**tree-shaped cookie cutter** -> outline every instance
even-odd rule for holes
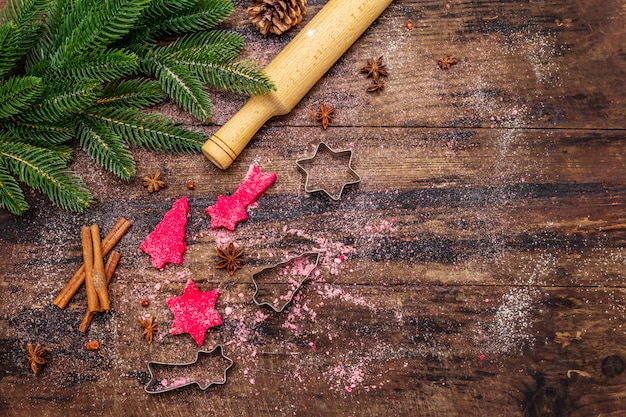
[[[296,164],[300,170],[302,170],[306,177],[305,184],[305,192],[310,193],[322,191],[332,199],[336,201],[340,200],[345,187],[349,185],[356,184],[361,181],[361,177],[352,167],[352,150],[333,150],[325,142],[320,142],[316,147],[314,155],[311,157],[297,159]],[[332,194],[323,186],[319,186],[314,189],[310,184],[311,180],[310,172],[303,166],[308,162],[312,162],[318,158],[319,158],[320,152],[328,154],[334,159],[348,158],[347,170],[346,170],[353,179],[351,180],[342,182],[338,193]]]
[[[199,350],[196,354],[196,359],[188,363],[169,363],[152,361],[148,363],[148,368],[150,375],[150,381],[145,385],[144,390],[150,394],[157,394],[196,384],[203,391],[213,385],[222,385],[226,383],[228,370],[233,366],[234,362],[223,353],[222,345],[218,345],[210,351]],[[214,381],[209,381],[204,383],[196,379],[191,379],[178,383],[175,381],[170,385],[163,384],[164,379],[157,376],[157,373],[153,367],[157,366],[169,368],[174,367],[188,367],[197,363],[200,359],[200,355],[218,355],[227,361],[228,365],[224,371],[222,380]]]
[[[285,308],[293,299],[296,294],[318,264],[320,256],[320,252],[306,252],[288,259],[284,261],[262,269],[252,275],[252,279],[255,289],[252,299],[256,305],[259,306],[267,305],[275,311],[278,312],[282,312]],[[259,292],[259,287],[258,280],[260,276],[271,272],[272,271],[277,271],[275,275],[278,275],[280,270],[290,264],[296,263],[301,259],[303,260],[307,258],[315,258],[314,262],[309,264],[310,270],[303,273],[302,277],[295,281],[294,287],[287,296],[282,305],[277,306],[269,302],[264,301],[260,301],[256,298]]]

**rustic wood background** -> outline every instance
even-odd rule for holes
[[[623,151],[626,140],[626,1],[395,1],[289,115],[269,121],[227,172],[220,171],[201,155],[175,156],[135,151],[139,175],[161,170],[169,188],[149,195],[138,178],[126,183],[98,170],[78,151],[72,167],[85,178],[97,201],[83,215],[60,211],[35,194],[28,196],[35,207],[20,219],[0,210],[0,415],[7,416],[292,416],[625,416],[626,300],[626,162]],[[221,343],[235,363],[226,384],[201,391],[194,386],[158,395],[145,394],[149,361],[184,362],[194,359],[197,347],[189,335],[167,335],[173,318],[164,300],[179,295],[189,277],[203,290],[221,289],[217,305],[225,324],[208,331],[205,348]],[[86,336],[77,331],[87,302],[81,290],[65,311],[52,306],[52,300],[80,263],[80,226],[96,222],[105,232],[123,215],[134,224],[117,247],[123,258],[110,288],[113,312],[97,316]],[[231,195],[253,161],[279,178],[230,237],[245,247],[247,264],[232,277],[214,267],[216,242],[229,236],[211,231],[204,210],[220,194]],[[252,304],[251,273],[308,249],[322,251],[318,272],[282,314]],[[347,188],[340,203],[318,194],[308,195],[294,160],[310,155],[321,140],[336,149],[353,149],[353,165],[363,182]],[[191,207],[185,264],[156,271],[138,245],[180,196],[188,195]],[[267,64],[326,2],[311,0],[305,22],[283,36],[262,36],[246,20],[247,1],[239,0],[227,25],[244,34],[248,43],[243,55]],[[243,96],[213,92],[216,112],[210,124],[198,124],[168,104],[157,110],[211,134],[245,103]],[[382,55],[390,74],[382,93],[366,93],[368,81],[359,70],[368,60]],[[36,377],[25,365],[24,350],[29,343],[44,343],[52,351],[52,362]],[[137,317],[150,313],[159,322],[159,332],[150,346],[142,339]],[[308,113],[321,102],[336,108],[334,120],[326,131]],[[459,62],[446,72],[435,62],[449,53]],[[85,351],[83,344],[93,338],[102,344],[98,352]],[[196,182],[195,191],[186,190],[186,181]],[[139,305],[143,298],[152,300],[148,308]]]

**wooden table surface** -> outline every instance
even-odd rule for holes
[[[228,170],[221,171],[201,155],[166,155],[134,150],[139,177],[125,183],[96,168],[80,151],[71,167],[84,177],[97,202],[83,215],[61,211],[36,194],[28,195],[34,208],[19,218],[0,210],[0,416],[503,416],[626,416],[626,248],[626,159],[626,1],[395,1],[288,115],[270,120]],[[156,395],[147,394],[148,361],[183,362],[194,360],[198,347],[189,335],[169,335],[173,317],[165,301],[180,294],[189,278],[203,291],[220,289],[216,307],[224,323],[207,331],[204,349],[221,344],[234,363],[226,383],[202,391],[195,385]],[[116,248],[123,257],[110,286],[112,312],[98,314],[86,335],[77,331],[87,304],[82,288],[64,311],[51,303],[81,262],[80,227],[96,223],[106,232],[122,216],[134,224]],[[306,251],[320,251],[320,264],[289,306],[280,314],[252,302],[252,273]],[[363,181],[347,187],[338,203],[319,193],[305,193],[305,179],[294,161],[311,155],[322,140],[334,149],[352,149],[352,165]],[[278,179],[232,234],[212,230],[205,210],[221,194],[232,195],[253,162]],[[156,270],[138,246],[180,196],[188,196],[190,207],[185,263]],[[326,2],[310,0],[306,20],[282,36],[263,36],[245,20],[247,1],[238,0],[226,25],[245,35],[247,45],[243,55],[266,65]],[[246,102],[240,95],[212,92],[216,111],[211,123],[198,123],[167,104],[157,110],[210,135]],[[246,265],[232,276],[216,268],[215,245],[230,238],[245,248]],[[383,92],[367,93],[368,80],[358,69],[381,55],[389,72]],[[24,350],[29,343],[44,343],[51,351],[51,362],[36,377],[26,366]],[[160,170],[168,187],[151,195],[141,185],[141,175]],[[337,110],[327,131],[309,114],[321,101]],[[153,344],[147,345],[137,318],[150,313],[159,325]],[[436,63],[448,53],[458,64],[444,72]],[[87,340],[99,340],[100,351],[87,351],[83,346]],[[184,185],[190,180],[197,186],[192,192]],[[222,362],[208,363],[221,372]]]

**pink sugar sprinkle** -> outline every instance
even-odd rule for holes
[[[297,329],[297,326],[295,324],[288,322],[284,322],[281,327],[290,329],[295,330]]]
[[[260,311],[257,311],[255,314],[255,322],[258,323],[265,321],[269,316],[269,314],[265,314]]]

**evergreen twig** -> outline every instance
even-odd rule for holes
[[[169,97],[181,108],[201,121],[212,117],[212,105],[207,86],[249,95],[266,93],[275,88],[256,63],[235,60],[245,43],[241,34],[214,28],[233,12],[234,6],[230,0],[12,0],[0,14],[0,207],[20,215],[29,208],[20,183],[45,194],[54,204],[66,209],[80,211],[91,205],[92,198],[82,179],[69,169],[73,148],[80,148],[97,164],[122,179],[131,179],[136,173],[131,147],[140,147],[156,151],[179,152],[199,152],[207,136],[178,126],[160,116],[143,112],[143,108],[157,104]]]

